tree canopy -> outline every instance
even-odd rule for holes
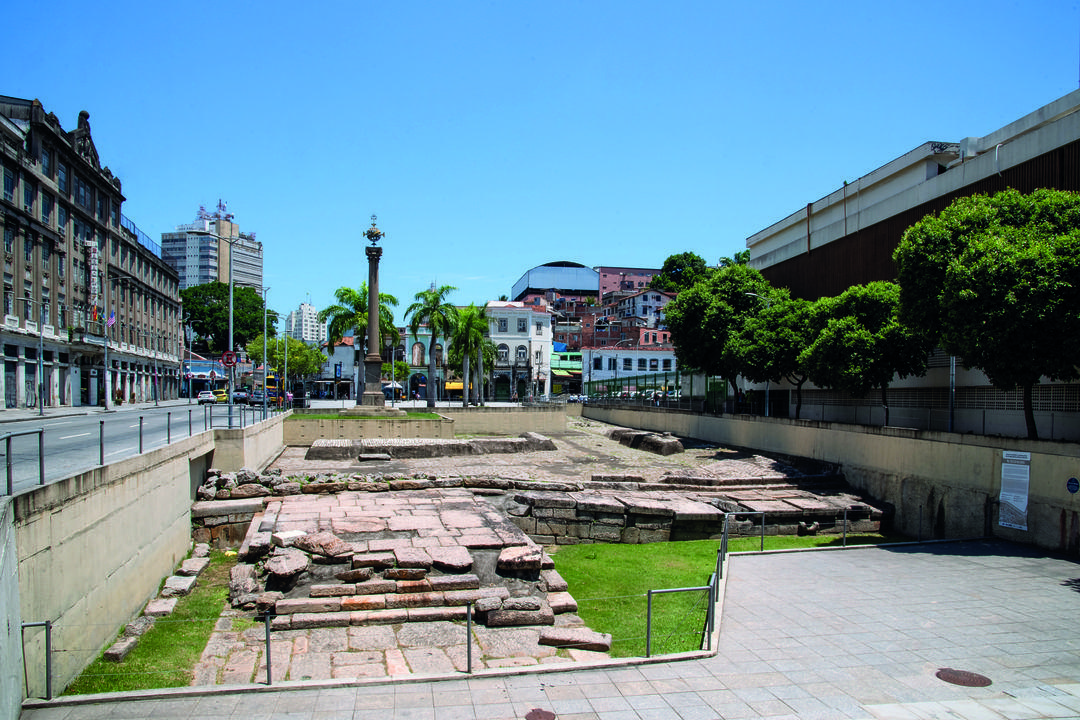
[[[319,349],[295,339],[284,336],[276,338],[268,338],[266,345],[267,360],[270,367],[279,371],[284,371],[286,355],[288,362],[289,377],[302,377],[319,373],[326,361],[326,357]],[[247,355],[257,363],[263,363],[263,338],[261,334],[246,345]]]
[[[908,229],[894,254],[902,290],[900,298],[903,317],[939,342],[946,351],[961,358],[965,365],[983,370],[992,384],[1002,390],[1022,389],[1028,437],[1037,439],[1031,389],[1044,376],[1057,382],[1080,378],[1077,362],[1080,357],[1080,226],[1080,194],[1042,188],[1027,196],[1010,189],[991,196],[979,195],[958,199],[938,215],[929,215]]]
[[[896,284],[887,282],[873,282],[866,285],[853,286],[837,297],[824,299],[815,315],[817,330],[810,344],[798,357],[815,385],[841,390],[855,397],[864,397],[873,389],[880,389],[887,425],[889,415],[886,389],[895,376],[903,377],[924,375],[931,346],[924,334],[905,325],[899,319],[900,288]]]
[[[229,317],[229,284],[214,281],[206,284],[193,286],[180,291],[184,314],[188,319],[187,323],[207,345],[208,349],[219,352],[229,349],[228,335]],[[233,333],[234,347],[243,347],[253,338],[262,334],[264,325],[264,300],[254,288],[233,285]],[[273,327],[279,317],[274,310],[267,310],[267,327]]]
[[[745,365],[739,335],[747,319],[761,310],[764,305],[763,300],[774,291],[760,272],[746,265],[735,264],[715,271],[705,279],[680,293],[665,309],[665,320],[671,332],[679,365],[727,378],[735,391],[735,378],[743,372]]]
[[[361,339],[357,347],[362,349],[366,346],[368,315],[368,287],[366,281],[361,284],[359,289],[340,287],[333,293],[337,302],[319,312],[318,316],[319,322],[328,322],[328,339],[331,347],[336,346],[351,329],[355,337]],[[399,305],[396,296],[379,292],[379,338],[382,348],[396,346],[401,340],[396,326],[392,307]]]
[[[708,266],[703,258],[692,252],[684,252],[669,256],[665,261],[659,274],[655,275],[650,282],[650,288],[670,292],[680,292],[691,287],[696,283],[705,279],[714,271]]]
[[[814,339],[816,331],[815,315],[820,304],[802,299],[788,297],[786,290],[776,290],[760,312],[748,316],[737,338],[743,369],[742,374],[753,382],[788,380],[796,389],[796,420],[801,416],[802,388],[809,376],[801,355]]]
[[[409,325],[410,332],[415,338],[421,325],[427,324],[430,334],[428,361],[428,386],[427,407],[435,407],[435,397],[432,391],[435,374],[436,346],[438,337],[449,338],[452,332],[457,314],[457,308],[447,302],[447,296],[458,288],[447,285],[437,287],[433,286],[429,289],[417,293],[412,304],[406,310],[405,315],[410,318]]]

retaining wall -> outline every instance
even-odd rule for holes
[[[459,435],[488,434],[514,436],[527,432],[535,432],[543,434],[561,433],[566,431],[566,407],[560,403],[550,405],[507,407],[439,407],[440,414],[454,421],[453,432]]]
[[[1068,479],[1080,476],[1080,444],[890,428],[872,427],[813,421],[736,415],[714,416],[663,410],[633,410],[586,405],[583,416],[612,424],[675,434],[774,454],[804,457],[839,465],[849,485],[893,506],[895,528],[911,536],[944,538],[989,535],[1080,555],[1080,494],[1067,491]],[[1026,531],[998,525],[998,498],[1000,493],[1002,453],[1007,450],[1031,453]]]
[[[18,567],[14,521],[13,503],[11,497],[3,496],[0,500],[0,618],[5,618],[5,627],[0,629],[0,719],[13,720],[19,718],[23,694],[23,664],[21,630],[21,613],[19,604]],[[31,629],[28,634],[36,632]]]
[[[284,444],[291,446],[311,446],[315,440],[324,439],[413,438],[453,439],[454,433],[454,422],[446,418],[429,419],[411,418],[392,419],[388,418],[355,418],[325,419],[309,418],[299,413],[292,413],[284,425]]]
[[[279,455],[286,443],[283,439],[284,429],[287,424],[287,418],[291,415],[291,411],[270,417],[265,420],[242,428],[226,429],[214,428],[214,466],[226,471],[236,471],[243,467],[261,469]]]

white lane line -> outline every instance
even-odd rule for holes
[[[85,433],[61,437],[60,440],[64,440],[76,438],[81,437],[88,436],[92,433],[87,432]]]

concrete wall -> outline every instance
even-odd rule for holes
[[[550,433],[566,432],[566,406],[559,404],[519,407],[475,407],[465,408],[457,407],[439,408],[440,414],[454,421],[453,432],[458,435],[489,434],[515,436],[525,432]]]
[[[895,508],[894,527],[914,537],[965,537],[989,535],[1080,555],[1080,493],[1068,493],[1067,479],[1080,476],[1080,444],[992,437],[749,416],[711,416],[677,412],[613,409],[586,405],[583,416],[616,425],[663,432],[771,453],[810,458],[839,465],[850,485]],[[1027,531],[998,526],[997,512],[1001,481],[1001,462],[1003,450],[1031,452]]]
[[[53,622],[53,688],[57,695],[115,636],[119,626],[133,618],[157,592],[161,582],[187,553],[190,545],[191,461],[213,453],[213,433],[204,432],[152,451],[55,482],[13,497],[21,615],[25,622],[48,620]],[[28,632],[24,648],[30,696],[44,696],[44,632]]]
[[[286,420],[291,414],[287,412],[258,423],[241,428],[228,429],[214,428],[214,467],[227,471],[236,471],[243,467],[262,469],[280,454],[286,443],[283,439]]]
[[[455,423],[448,418],[432,419],[394,419],[360,418],[323,419],[309,418],[301,414],[294,414],[284,423],[283,434],[284,445],[293,446],[311,446],[316,439],[408,438],[422,438],[453,439]]]
[[[14,509],[11,497],[0,497],[0,618],[5,618],[5,627],[0,630],[0,717],[4,720],[14,720],[19,717],[23,690],[21,623],[18,582],[16,541],[14,529]],[[45,631],[29,630],[28,634]]]

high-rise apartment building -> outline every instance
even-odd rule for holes
[[[312,305],[308,303],[301,303],[298,310],[289,313],[286,319],[286,334],[290,337],[308,343],[320,345],[327,341],[327,326],[325,322],[318,322],[318,310]]]
[[[201,207],[195,222],[177,226],[174,232],[162,234],[162,251],[164,260],[179,273],[181,289],[216,281],[227,283],[229,279],[229,259],[232,255],[232,273],[234,285],[247,286],[261,289],[263,281],[263,248],[261,242],[256,241],[254,233],[243,233],[232,219],[233,215],[226,212],[224,203],[220,202],[215,213],[208,213]]]

